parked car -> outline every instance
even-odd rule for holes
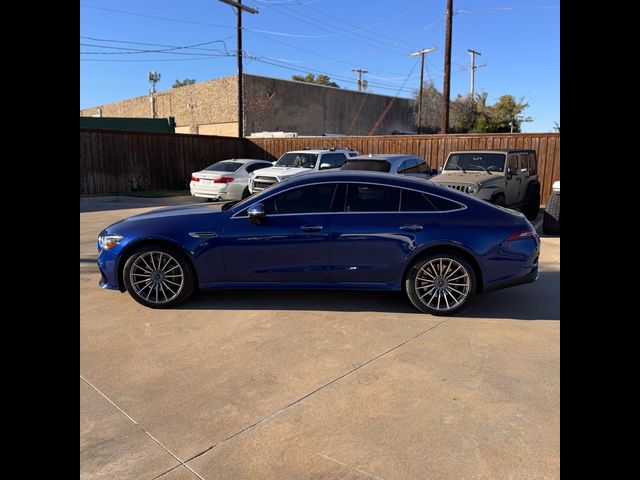
[[[420,179],[383,173],[346,171],[329,171],[292,178],[242,201],[165,208],[125,218],[101,231],[98,238],[100,278],[100,287],[126,291],[140,304],[153,308],[166,308],[180,303],[198,289],[253,288],[351,289],[405,291],[415,307],[435,315],[451,315],[463,307],[474,294],[536,281],[538,273],[539,238],[533,227],[521,213],[497,207],[468,195]]]
[[[543,229],[544,233],[556,235],[560,233],[560,181],[555,181],[552,186],[552,194],[547,199],[544,211],[543,224]]]
[[[284,153],[278,160],[273,167],[253,175],[249,182],[249,190],[252,194],[263,190],[273,185],[293,176],[314,171],[334,169],[340,168],[349,157],[358,155],[358,152],[348,149],[308,149],[297,151],[292,151]]]
[[[453,152],[449,153],[440,175],[433,178],[434,182],[504,207],[520,209],[530,221],[537,217],[540,206],[540,184],[537,173],[537,162],[535,150],[474,150]]]
[[[204,198],[208,200],[238,200],[249,196],[248,183],[250,175],[254,171],[272,166],[272,163],[264,160],[244,159],[230,159],[217,162],[200,171],[191,173],[190,190],[192,196]]]
[[[439,174],[437,170],[430,167],[422,157],[399,154],[369,154],[354,156],[347,159],[345,164],[339,169],[343,170],[374,171],[408,175],[424,178],[429,178],[434,175]]]

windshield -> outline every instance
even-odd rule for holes
[[[209,171],[230,172],[234,172],[242,166],[242,163],[229,161],[221,161],[206,168],[204,171]]]
[[[487,171],[502,172],[504,169],[506,154],[490,153],[463,153],[459,154],[451,154],[443,170],[474,171]]]
[[[341,170],[363,170],[367,171],[390,172],[391,166],[389,162],[384,160],[348,160],[341,168]]]
[[[317,162],[318,154],[304,153],[286,153],[276,162],[275,166],[280,167],[292,167],[307,168],[311,169],[315,168],[316,162]]]

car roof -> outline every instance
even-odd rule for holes
[[[326,170],[322,171],[311,171],[291,177],[282,182],[282,184],[292,185],[296,183],[306,183],[307,179],[312,177],[317,180],[332,182],[334,181],[339,182],[349,181],[360,182],[378,182],[389,183],[390,185],[407,184],[425,185],[427,183],[434,184],[428,180],[422,178],[402,175],[395,175],[384,172],[380,172],[356,170]]]
[[[532,149],[495,149],[487,150],[477,149],[479,150],[474,150],[452,151],[448,153],[451,154],[474,153],[515,153],[536,152]]]
[[[344,148],[342,149],[307,149],[288,151],[284,153],[306,153],[317,154],[331,152],[345,153],[346,152],[353,152],[353,150],[352,150]]]
[[[262,159],[225,159],[215,163],[230,162],[246,163],[253,162],[262,162],[271,163],[270,161]]]
[[[355,160],[367,160],[390,161],[395,161],[402,160],[410,158],[422,158],[414,155],[398,154],[363,154],[351,157],[347,161],[349,162]]]

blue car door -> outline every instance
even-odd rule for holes
[[[344,212],[336,215],[331,244],[332,270],[332,281],[356,284],[369,283],[377,283],[387,285],[396,284],[406,265],[407,259],[415,248],[423,242],[430,234],[431,227],[436,221],[435,209],[420,193],[389,186],[361,183],[350,183],[347,187]],[[401,209],[401,195],[403,199]]]
[[[223,258],[228,281],[235,282],[327,282],[330,278],[329,240],[332,230],[334,215],[330,210],[335,188],[335,184],[315,184],[284,191],[263,201],[266,216],[260,224],[250,223],[247,213],[248,207],[236,214],[226,222],[223,234]]]

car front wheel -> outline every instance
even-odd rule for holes
[[[152,308],[168,308],[179,304],[191,295],[195,288],[193,274],[189,263],[180,252],[164,245],[147,245],[138,249],[129,257],[124,266],[123,277],[125,288],[134,300],[143,305]]]
[[[464,307],[472,295],[475,288],[475,278],[474,271],[466,260],[459,256],[447,253],[436,253],[417,261],[411,268],[405,282],[405,289],[410,300],[415,307],[424,312],[439,316],[449,316],[454,314]]]

